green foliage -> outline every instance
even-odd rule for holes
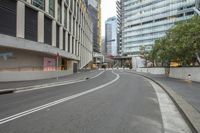
[[[144,45],[140,46],[140,57],[144,59],[145,59],[145,65],[147,68],[147,61],[149,58],[149,51],[147,50],[147,46],[142,46]]]
[[[195,16],[189,20],[181,22],[178,23],[167,32],[166,36],[160,39],[155,41],[155,44],[149,54],[149,58],[151,62],[157,61],[155,62],[160,62],[169,66],[169,65],[171,61],[176,62],[182,65],[183,66],[189,66],[197,61],[200,65],[200,60],[199,62],[198,58],[200,55],[200,18],[199,16]]]

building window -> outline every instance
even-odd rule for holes
[[[55,0],[49,0],[49,11],[50,15],[55,16]]]
[[[80,43],[78,43],[77,50],[78,53],[77,54],[79,57],[79,49]]]
[[[72,32],[71,29],[72,31],[72,26],[71,28],[72,24],[71,19],[72,16],[70,12],[69,13],[69,31]]]
[[[75,48],[75,55],[77,55],[77,49],[78,41],[76,39]]]
[[[65,45],[65,38],[66,32],[67,31],[63,30],[63,50],[66,50]]]
[[[75,25],[76,27],[75,17],[73,20],[73,34],[75,37]]]
[[[49,18],[45,16],[44,19],[44,43],[51,45],[52,43],[52,20]]]
[[[64,20],[64,24],[67,29],[67,7],[65,5],[64,14],[64,18],[65,16]]]
[[[0,34],[4,34],[14,36],[16,36],[16,1],[10,0],[0,0],[0,19],[1,17],[0,24]]]
[[[72,54],[74,54],[74,37],[72,37]]]
[[[37,7],[43,10],[44,10],[45,6],[45,1],[43,0],[32,0],[32,4]]]
[[[37,31],[38,24],[37,11],[34,10],[28,7],[25,7],[25,39],[31,40],[33,41],[37,41],[37,33],[38,29]]]
[[[71,0],[70,3],[70,9],[73,10],[73,0]]]
[[[59,48],[60,40],[59,42],[60,37],[59,32],[59,28],[60,28],[58,24],[56,26],[56,47]]]
[[[61,0],[58,0],[58,9],[57,7],[58,14],[58,18],[57,18],[59,22],[62,22],[62,15],[61,4]]]
[[[70,44],[70,39],[71,41],[70,36],[70,34],[68,34],[68,52],[70,52],[70,47],[71,49]]]
[[[74,15],[76,15],[76,2],[74,2],[74,10],[73,8],[74,11]]]

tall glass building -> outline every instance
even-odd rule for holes
[[[112,18],[108,18],[105,23],[105,46],[106,54],[110,56],[117,56],[117,50],[118,46],[116,45],[118,45],[117,40],[118,42],[117,37],[117,18],[115,17],[110,17]]]
[[[166,31],[167,31],[177,22],[186,20],[190,18],[194,15],[195,0],[119,0],[117,3],[120,16],[119,14],[118,16],[119,18],[121,23],[122,49],[122,54],[125,55],[137,55],[139,52],[140,46],[147,46],[146,49],[151,49],[152,45],[154,44],[155,40],[160,38],[166,35]]]
[[[101,0],[85,0],[87,7],[88,12],[92,20],[93,24],[93,52],[100,52],[101,34],[101,24],[100,26],[101,22]]]

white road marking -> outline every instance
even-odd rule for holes
[[[163,124],[164,129],[164,133],[192,133],[191,129],[189,127],[185,121],[176,107],[171,99],[165,92],[161,87],[152,81],[151,80],[139,75],[136,75],[145,79],[151,84],[155,91],[158,99],[158,101],[160,108]],[[134,74],[123,72],[119,74],[125,74],[132,75]]]
[[[103,70],[101,73],[97,74],[97,75],[90,78],[91,79],[93,79],[99,76],[105,72]]]
[[[70,96],[54,101],[50,103],[48,103],[44,105],[39,106],[26,111],[24,111],[20,113],[18,113],[14,115],[1,119],[0,120],[0,125],[16,119],[39,111],[45,109],[56,105],[70,100],[74,99],[79,97],[90,93],[96,91],[109,85],[110,85],[115,82],[120,78],[119,74],[118,74],[114,72],[111,73],[114,73],[116,76],[117,77],[113,80],[104,84],[89,90]]]
[[[174,104],[170,98],[164,91],[161,87],[152,81],[148,79],[149,83],[151,84],[155,91],[158,98],[160,109],[162,117],[163,124],[165,132],[166,133],[192,133],[192,132],[187,124]]]
[[[25,92],[30,91],[38,90],[46,88],[54,87],[66,85],[71,84],[82,82],[87,80],[85,79],[83,80],[74,80],[61,82],[51,83],[40,85],[31,86],[16,88],[15,91],[16,89],[15,93]],[[91,79],[93,79],[101,75],[101,73],[102,75],[104,71],[103,71],[98,74],[90,78]]]

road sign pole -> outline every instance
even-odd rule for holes
[[[57,81],[59,77],[59,67],[58,69],[59,65],[58,67],[59,61],[59,54],[57,53],[56,57],[58,58],[56,59],[57,61],[56,65],[57,63]]]

